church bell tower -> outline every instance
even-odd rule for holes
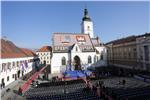
[[[88,10],[86,9],[84,9],[84,15],[82,19],[81,28],[81,32],[84,34],[89,34],[91,38],[94,38],[93,25],[93,23],[91,19],[88,15]]]

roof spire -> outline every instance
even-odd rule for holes
[[[91,21],[90,17],[88,15],[87,5],[85,3],[84,15],[85,16],[81,19],[84,21]]]

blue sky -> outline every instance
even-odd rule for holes
[[[32,1],[23,1],[25,2],[14,1],[12,2],[8,1],[6,2],[2,2],[1,8],[2,26],[2,36],[6,36],[8,40],[12,41],[17,45],[21,47],[30,48],[39,48],[42,46],[47,45],[51,45],[52,35],[52,33],[57,32],[63,32],[80,33],[81,31],[81,26],[80,26],[83,15],[84,8],[86,3],[89,12],[89,16],[90,16],[94,24],[94,33],[101,38],[101,40],[105,43],[109,42],[109,41],[128,36],[132,35],[136,35],[143,34],[146,32],[150,32],[150,2],[134,2],[128,1],[124,2],[116,1],[111,1],[107,2],[97,1],[91,2],[93,1],[82,2],[84,1],[68,2],[56,2],[48,1],[44,2],[40,1],[38,2]]]

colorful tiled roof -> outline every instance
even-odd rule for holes
[[[52,50],[51,46],[44,46],[38,50],[36,51],[39,52],[51,52]]]
[[[67,52],[68,48],[75,44],[77,44],[83,52],[86,51],[86,52],[90,51],[94,51],[94,47],[92,43],[92,41],[89,35],[88,34],[78,33],[54,33],[53,36],[53,52]]]
[[[97,38],[91,38],[92,42],[94,46],[100,46],[101,42],[100,44],[100,40],[97,36]]]

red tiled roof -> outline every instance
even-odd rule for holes
[[[15,58],[26,57],[27,55],[18,47],[10,41],[2,39],[1,40],[1,58]]]
[[[25,48],[21,48],[21,49],[26,55],[30,57],[37,56],[33,51]]]
[[[38,50],[36,51],[39,52],[51,52],[52,50],[51,46],[44,46]]]

